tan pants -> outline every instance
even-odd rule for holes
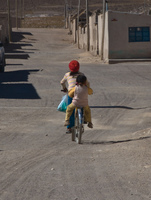
[[[68,121],[69,121],[70,117],[71,116],[73,111],[76,107],[72,102],[71,104],[69,104],[66,111],[66,115],[65,120]],[[89,106],[85,106],[87,107],[84,107],[84,121],[89,122],[91,122],[91,111]]]

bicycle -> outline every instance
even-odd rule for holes
[[[75,141],[79,144],[81,144],[82,137],[82,133],[84,133],[84,115],[83,108],[76,108],[75,111],[75,123],[73,128],[72,129],[72,141]]]
[[[82,133],[84,133],[84,114],[83,107],[79,108],[76,108],[74,112],[75,112],[74,119],[75,119],[74,122],[74,126],[70,129],[72,130],[71,133],[72,131],[71,137],[72,135],[72,141],[76,141],[79,144],[81,144],[82,137]],[[62,92],[66,92],[68,91],[66,87],[65,89],[61,90]]]

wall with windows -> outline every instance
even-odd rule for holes
[[[105,43],[109,42],[108,43],[108,59],[119,59],[126,58],[124,59],[147,58],[151,58],[151,16],[135,14],[117,12],[109,11],[107,12],[108,18],[109,19],[105,21],[108,25],[108,41],[105,40]],[[106,55],[105,58],[107,59]]]
[[[94,54],[94,55],[98,54],[102,57],[103,54],[103,59],[106,63],[111,59],[136,59],[151,58],[151,16],[136,14],[125,13],[112,11],[107,11],[105,15],[104,37],[102,37],[103,33],[103,18],[102,14],[98,15],[98,20],[96,17],[96,13],[95,13],[89,17],[89,24],[90,42],[89,40],[90,48],[90,52]],[[86,50],[87,48],[87,25],[83,26],[79,26],[79,47]],[[75,17],[71,22],[71,28],[75,44],[78,43],[77,38],[77,32],[76,28],[77,24]],[[96,18],[99,22],[97,24]]]

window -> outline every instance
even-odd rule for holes
[[[129,42],[146,42],[150,41],[150,28],[148,27],[130,27],[129,30]]]

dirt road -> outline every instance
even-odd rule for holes
[[[150,158],[151,154],[151,94],[150,90],[151,82],[151,63],[134,63],[107,65],[101,63],[99,58],[90,56],[92,55],[76,48],[66,30],[62,29],[22,29],[17,31],[20,41],[12,43],[11,47],[14,53],[24,53],[26,59],[22,59],[21,55],[18,59],[7,59],[6,73],[0,75],[0,178],[0,200],[115,200],[146,200],[151,199],[151,162]],[[66,71],[68,71],[68,62],[73,59],[80,60],[81,66],[81,71],[86,74],[94,91],[94,95],[89,98],[89,105],[91,106],[94,128],[91,130],[85,127],[85,132],[83,136],[83,144],[79,145],[71,141],[71,136],[65,134],[64,119],[64,114],[56,111],[57,107],[62,95],[60,91],[60,81]]]

